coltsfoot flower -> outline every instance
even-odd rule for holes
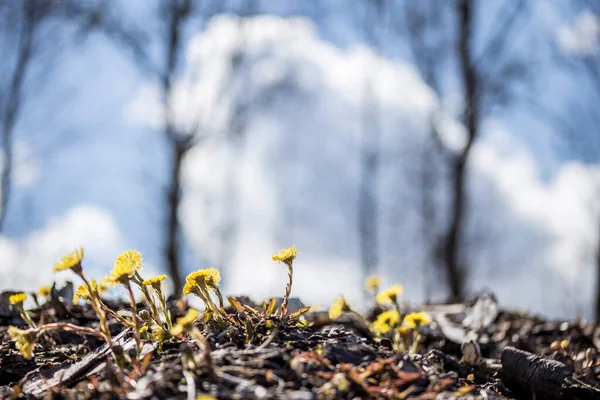
[[[398,298],[403,292],[403,286],[399,284],[396,284],[378,293],[376,297],[377,303],[381,304],[392,303],[396,303]]]
[[[276,261],[285,263],[290,267],[294,260],[298,255],[299,254],[297,251],[296,246],[292,246],[290,247],[282,250],[278,253],[273,255],[272,257],[272,261]]]
[[[393,309],[389,311],[385,311],[378,315],[377,319],[373,323],[373,328],[376,333],[381,334],[385,334],[389,332],[395,325],[399,324],[401,317],[399,313]]]
[[[115,265],[121,263],[132,263],[135,267],[138,271],[142,266],[143,261],[142,256],[140,252],[136,250],[127,250],[119,255],[116,260]]]
[[[182,290],[184,295],[195,294],[196,294],[200,291],[199,290],[197,286],[194,282],[186,282],[184,285],[183,290]]]
[[[167,275],[163,274],[161,275],[160,275],[153,277],[147,279],[142,282],[143,285],[152,286],[154,287],[156,285],[160,286],[160,282],[167,278]]]
[[[98,283],[94,278],[89,281],[89,287],[85,282],[79,285],[74,294],[73,299],[73,303],[76,304],[78,303],[80,298],[82,298],[89,301],[91,297],[100,293],[100,289]],[[89,292],[91,287],[92,293]]]
[[[48,296],[51,294],[52,286],[48,285],[44,285],[39,288],[37,293],[38,295],[43,297]]]
[[[10,296],[9,297],[9,303],[14,306],[18,307],[22,307],[22,306],[24,302],[28,298],[27,294],[20,292],[22,293],[17,293]]]
[[[417,313],[412,313],[408,314],[404,317],[403,324],[408,328],[415,329],[420,326],[427,325],[431,322],[431,320],[428,314],[424,312],[419,312]]]
[[[8,331],[11,337],[16,343],[16,347],[21,353],[25,358],[30,359],[32,358],[36,337],[37,336],[34,331],[21,330],[13,326],[9,326]]]
[[[119,255],[116,260],[113,268],[109,275],[104,279],[103,283],[114,285],[119,284],[126,284],[142,266],[142,256],[138,251],[132,250],[128,250]]]
[[[153,341],[160,342],[167,340],[170,336],[168,331],[167,331],[161,327],[155,324],[154,324],[151,329],[150,337]]]
[[[346,301],[345,297],[343,296],[339,296],[339,297],[335,299],[329,311],[329,316],[331,319],[335,319],[342,315],[343,312],[347,312],[352,310],[351,309]]]
[[[54,266],[54,271],[57,272],[69,269],[78,274],[82,274],[82,268],[81,263],[84,256],[84,248],[80,247],[69,254],[61,258]]]
[[[375,290],[381,285],[382,277],[379,275],[373,275],[369,277],[368,277],[365,282],[365,288],[368,290]]]
[[[207,268],[198,270],[191,273],[186,277],[186,284],[195,285],[201,288],[213,289],[217,288],[221,280],[220,271],[214,268]]]
[[[185,316],[177,319],[176,324],[173,328],[171,332],[172,336],[176,336],[180,334],[184,331],[191,330],[193,327],[193,323],[198,316],[198,312],[194,309],[189,309]]]

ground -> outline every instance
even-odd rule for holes
[[[211,347],[207,348],[184,332],[161,343],[144,339],[138,368],[129,364],[118,367],[106,345],[95,337],[55,330],[38,339],[32,360],[28,360],[20,354],[7,331],[10,324],[25,328],[24,321],[6,302],[7,294],[0,294],[0,397],[29,398],[51,397],[80,399],[95,398],[117,398],[140,399],[162,398],[327,399],[381,398],[398,399],[408,398],[429,399],[599,398],[600,368],[598,353],[600,339],[597,327],[579,319],[568,321],[547,321],[524,313],[501,311],[492,296],[482,296],[460,304],[424,305],[415,309],[426,311],[433,321],[427,326],[422,326],[415,352],[401,351],[391,338],[375,339],[364,323],[353,315],[346,314],[332,322],[325,311],[308,313],[301,327],[293,321],[281,322],[278,317],[244,316],[233,308],[226,309],[234,319],[253,326],[249,340],[247,330],[211,323],[195,323]],[[29,312],[34,320],[47,322],[64,321],[97,329],[97,319],[90,306],[76,306],[54,292],[44,303]],[[135,342],[130,329],[125,329],[114,319],[110,325],[115,340],[127,355],[135,356]],[[184,301],[170,300],[169,305],[174,317],[183,316],[188,307]],[[114,310],[128,310],[127,303],[108,303]],[[240,299],[243,304],[250,304],[248,299]]]

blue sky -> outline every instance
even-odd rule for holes
[[[300,2],[286,10],[270,10],[284,15],[309,14],[315,20],[295,20],[263,19],[251,26],[255,35],[267,38],[255,40],[248,51],[257,60],[248,71],[273,81],[251,82],[247,88],[259,93],[270,85],[288,80],[300,89],[288,99],[256,111],[248,125],[253,137],[241,156],[218,140],[190,154],[184,204],[184,230],[187,234],[186,267],[190,269],[211,262],[219,244],[215,242],[215,225],[227,213],[219,199],[224,190],[219,180],[229,162],[239,165],[242,221],[240,249],[233,257],[231,288],[235,292],[246,289],[255,296],[278,294],[285,271],[270,272],[269,253],[292,243],[305,245],[306,270],[298,276],[300,294],[323,304],[338,292],[322,295],[328,282],[337,280],[336,291],[349,287],[359,294],[360,286],[351,221],[354,177],[353,162],[344,160],[344,153],[356,148],[357,127],[352,125],[355,95],[361,91],[361,68],[372,73],[388,126],[384,132],[385,150],[403,152],[411,146],[421,147],[422,112],[438,101],[448,109],[448,145],[461,134],[451,113],[456,95],[440,100],[424,84],[406,60],[405,51],[392,36],[382,38],[384,49],[382,59],[361,47],[363,33],[358,27],[361,19],[340,0],[323,4],[319,13]],[[136,248],[143,252],[149,271],[160,268],[161,207],[167,161],[162,139],[153,123],[152,99],[144,89],[153,85],[118,48],[98,34],[64,52],[42,82],[31,82],[27,105],[17,128],[17,140],[31,150],[21,168],[36,166],[34,176],[19,186],[12,200],[4,253],[12,270],[24,252],[37,254],[27,259],[36,269],[22,275],[36,284],[52,278],[49,270],[53,259],[81,243],[90,249],[89,265],[98,276],[109,268],[112,259],[125,248]],[[505,108],[488,121],[473,161],[473,201],[478,207],[472,233],[473,241],[482,236],[488,244],[472,255],[480,267],[473,274],[473,291],[491,285],[508,304],[556,314],[586,309],[585,298],[591,297],[590,279],[578,303],[568,299],[591,272],[586,250],[593,244],[595,224],[580,222],[595,211],[581,209],[591,197],[588,180],[596,176],[593,166],[582,165],[564,148],[556,130],[514,107]],[[381,269],[388,281],[399,280],[407,285],[407,298],[416,301],[427,295],[425,274],[419,268],[419,242],[412,237],[419,223],[418,217],[396,208],[414,209],[414,193],[409,192],[409,178],[399,186],[392,179],[382,181],[382,200],[384,226],[387,259]],[[215,42],[216,55],[196,56],[200,66],[224,61],[228,50],[222,32],[235,34],[235,24],[223,17],[202,39]],[[569,82],[554,78],[553,71],[543,70],[539,86],[558,108],[560,94],[570,89]],[[522,288],[544,273],[551,282],[548,290],[534,293],[519,304],[511,287]],[[195,70],[188,64],[182,74],[181,84],[202,98],[210,83],[185,80]],[[538,10],[535,29],[542,32],[557,25],[556,14],[550,9]],[[409,160],[391,163],[384,173],[394,177],[412,164]],[[274,30],[297,38],[309,55],[293,51],[295,42],[269,33]],[[545,305],[548,292],[558,287],[565,295],[550,306]],[[573,275],[559,268],[577,261],[585,273]],[[518,276],[509,267],[521,262],[529,272]],[[396,136],[395,126],[408,126],[416,133]],[[310,284],[316,273],[322,273],[325,286]],[[134,118],[128,113],[134,103],[142,113]],[[180,113],[182,120],[191,117],[183,105]],[[274,44],[272,51],[262,51],[265,42]],[[289,229],[280,226],[280,221],[294,221]],[[261,271],[263,277],[256,283],[250,279]],[[286,181],[292,179],[294,188],[285,191]],[[488,221],[490,212],[505,216]],[[394,260],[403,261],[399,275]],[[565,311],[556,309],[559,302],[566,303]],[[528,253],[539,255],[535,260],[524,257]],[[323,86],[313,88],[312,77]],[[399,85],[397,90],[385,90],[392,84]],[[516,275],[523,285],[513,285]],[[214,117],[207,122],[220,126]],[[500,240],[504,245],[488,245]]]

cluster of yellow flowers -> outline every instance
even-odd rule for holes
[[[227,313],[224,308],[223,297],[219,288],[221,277],[219,270],[212,268],[199,269],[187,275],[182,294],[198,296],[207,307],[201,317],[196,310],[191,309],[173,325],[161,285],[167,276],[163,274],[143,280],[140,274],[143,264],[142,255],[137,250],[128,250],[118,256],[111,271],[100,283],[94,279],[86,279],[82,265],[85,249],[79,248],[59,260],[53,267],[56,272],[70,270],[81,278],[83,283],[78,286],[73,297],[74,304],[83,299],[90,304],[98,316],[100,323],[100,331],[64,323],[45,324],[37,328],[22,305],[27,299],[26,293],[17,293],[9,297],[10,303],[21,312],[23,318],[31,327],[27,330],[10,327],[9,332],[22,354],[28,358],[32,356],[36,338],[45,331],[59,327],[97,336],[106,341],[114,351],[107,319],[107,313],[126,326],[133,328],[137,354],[141,351],[141,335],[161,342],[172,336],[177,336],[185,331],[208,347],[206,340],[194,324],[203,316],[205,320],[223,324],[241,324],[249,337],[253,328],[248,325],[248,321]],[[418,342],[418,328],[431,322],[427,313],[403,313],[398,302],[403,290],[402,285],[393,285],[383,290],[379,290],[382,280],[380,276],[372,276],[365,281],[365,288],[372,293],[379,304],[390,308],[383,311],[371,322],[354,310],[343,296],[338,296],[329,310],[330,319],[336,319],[346,312],[352,313],[366,322],[377,338],[392,333],[395,338],[410,332],[414,334],[414,342]],[[296,247],[292,246],[272,255],[271,259],[286,265],[288,269],[288,281],[280,310],[275,310],[277,302],[273,298],[268,304],[263,302],[263,317],[278,317],[282,321],[297,321],[299,326],[310,326],[299,321],[300,316],[312,307],[307,307],[289,316],[287,308],[293,281],[293,263],[299,254]],[[123,285],[129,294],[132,316],[126,318],[108,307],[101,299],[102,292],[114,285]],[[138,312],[131,285],[136,285],[142,292],[150,310]],[[229,298],[229,302],[238,314],[246,311],[258,316],[258,310],[242,305],[235,299]],[[48,296],[53,288],[49,286],[39,290],[39,295]],[[267,326],[274,326],[269,319]],[[217,305],[212,296],[218,299]]]
[[[200,298],[205,305],[209,317],[221,322],[227,322],[232,318],[224,311],[224,306],[223,297],[219,288],[221,277],[219,270],[212,268],[206,268],[191,272],[186,278],[186,282],[183,288],[183,295],[194,295]],[[288,268],[288,274],[289,280],[281,307],[281,317],[287,316],[287,306],[289,297],[291,293],[293,274],[293,263],[299,253],[294,245],[272,256],[272,260],[284,263]],[[188,331],[190,330],[178,324],[178,328],[174,331],[179,333],[184,330]],[[235,308],[239,308],[235,299],[228,299]],[[219,305],[216,304],[212,297],[213,292],[218,299]],[[275,301],[272,300],[271,304],[275,305]],[[186,320],[181,321],[186,322]]]
[[[151,330],[151,336],[169,337],[162,334],[172,328],[170,314],[166,304],[166,300],[161,288],[161,283],[167,275],[161,275],[143,280],[139,273],[142,266],[142,256],[138,251],[130,250],[124,252],[118,256],[110,273],[104,278],[100,284],[94,279],[87,279],[83,270],[82,263],[85,253],[83,248],[78,248],[60,259],[53,267],[55,272],[70,270],[81,278],[83,283],[78,286],[74,294],[73,300],[75,304],[81,299],[88,301],[98,316],[100,323],[100,331],[64,323],[55,323],[47,324],[37,327],[23,307],[23,302],[27,299],[27,295],[23,293],[18,293],[10,297],[9,302],[21,312],[22,317],[31,327],[27,330],[20,330],[12,326],[9,332],[17,344],[17,347],[25,357],[31,358],[36,338],[40,333],[48,330],[60,328],[97,336],[107,342],[114,351],[110,330],[108,329],[107,314],[112,316],[127,327],[132,327],[136,341],[137,355],[141,350],[141,334],[145,331]],[[124,285],[129,294],[132,314],[130,320],[109,308],[101,299],[101,293],[108,288],[118,284]],[[144,295],[150,307],[150,318],[145,321],[144,326],[140,326],[140,319],[137,313],[136,303],[130,283],[137,285]],[[40,289],[39,294],[43,296],[48,296],[53,288],[48,286]],[[162,315],[158,312],[155,297],[161,305]],[[115,359],[119,362],[119,354],[115,353]],[[150,293],[149,287],[154,290],[155,296]],[[140,360],[133,360],[136,364]]]
[[[195,271],[189,274],[186,278],[186,282],[183,288],[183,294],[186,295],[192,294],[197,296],[204,302],[206,309],[211,311],[214,318],[222,320],[225,315],[223,308],[223,298],[219,288],[219,284],[221,280],[220,271],[214,268],[208,268]],[[218,308],[211,296],[211,292],[214,292],[218,299],[219,303],[219,307]]]
[[[335,299],[329,311],[329,317],[333,320],[341,316],[345,311],[353,314],[360,318],[371,330],[375,336],[380,337],[391,333],[395,343],[396,347],[402,349],[407,347],[403,336],[412,333],[413,337],[413,346],[412,350],[416,352],[416,347],[420,338],[419,329],[421,326],[428,325],[431,321],[429,315],[424,312],[418,312],[405,314],[401,310],[398,300],[403,292],[403,285],[396,284],[391,286],[386,289],[379,291],[382,280],[381,276],[375,275],[367,278],[365,282],[365,288],[374,295],[377,303],[384,306],[392,306],[392,308],[385,310],[378,314],[374,322],[369,321],[362,315],[353,309],[346,300],[344,296],[340,296]]]

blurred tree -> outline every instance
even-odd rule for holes
[[[361,121],[360,168],[360,175],[358,185],[358,229],[360,258],[363,274],[363,280],[377,271],[380,248],[379,239],[380,234],[378,221],[379,215],[378,192],[378,186],[380,163],[380,142],[381,130],[379,124],[380,118],[377,97],[373,92],[372,72],[369,68],[364,78]],[[365,5],[363,30],[367,45],[376,53],[380,54],[380,42],[377,28],[381,26],[382,18],[386,5],[386,0],[366,0]]]
[[[0,232],[3,231],[8,208],[11,189],[11,180],[13,168],[13,152],[14,130],[22,105],[23,87],[26,74],[31,64],[33,49],[33,43],[36,32],[47,13],[37,9],[32,1],[25,1],[19,4],[12,2],[0,2],[0,14],[3,43],[12,43],[12,49],[3,49],[3,54],[9,54],[10,50],[15,51],[14,64],[11,71],[6,73],[7,79],[2,81],[3,86],[0,92],[0,117],[2,149],[2,168],[0,178]]]
[[[425,82],[441,99],[444,94],[442,82],[444,69],[448,67],[449,58],[452,53],[452,37],[451,30],[452,2],[441,3],[434,1],[426,0],[419,2],[406,1],[396,13],[404,17],[402,26],[413,62]],[[442,239],[442,233],[439,228],[443,211],[439,209],[439,203],[435,196],[443,180],[443,176],[449,172],[444,167],[448,157],[447,150],[442,141],[438,129],[443,111],[441,103],[438,109],[433,111],[429,117],[430,128],[424,142],[424,146],[420,146],[420,163],[415,185],[418,197],[421,225],[421,240],[423,248],[422,267],[424,277],[426,297],[430,296],[434,290],[431,286],[435,277],[443,266],[443,256],[439,250],[439,244]]]
[[[181,195],[182,166],[184,157],[193,146],[196,139],[194,131],[183,132],[177,129],[176,121],[174,119],[172,102],[173,98],[172,93],[178,62],[182,56],[183,41],[182,37],[185,23],[189,18],[192,11],[192,5],[191,0],[164,1],[161,7],[165,17],[167,29],[166,41],[166,58],[165,69],[162,74],[162,94],[165,112],[164,133],[171,149],[171,168],[169,172],[167,195],[167,210],[165,234],[166,247],[165,252],[169,273],[174,285],[175,294],[181,293],[182,286],[182,275],[180,263],[180,234],[179,215]]]
[[[432,117],[432,142],[443,152],[449,166],[450,198],[449,220],[443,233],[438,256],[444,267],[449,292],[452,298],[464,297],[468,269],[465,245],[465,229],[467,221],[468,201],[467,181],[468,177],[468,161],[474,144],[479,136],[483,120],[493,107],[507,104],[511,95],[511,85],[527,76],[525,61],[511,54],[511,47],[528,13],[526,0],[505,1],[488,29],[489,35],[482,42],[475,33],[480,14],[476,11],[485,2],[478,0],[455,0],[442,5],[438,2],[430,0],[417,2],[405,1],[406,31],[409,47],[416,64],[425,80],[444,102],[447,87],[456,84],[462,93],[461,110],[457,113],[465,128],[465,142],[456,152],[445,149],[441,135],[444,127],[437,124],[438,114]],[[430,214],[431,208],[425,200],[423,211]],[[430,237],[436,238],[431,232]]]
[[[196,3],[190,0],[162,0],[158,2],[158,18],[164,31],[160,31],[157,38],[149,30],[137,26],[134,20],[121,16],[128,14],[121,9],[122,4],[111,0],[103,2],[89,22],[90,27],[102,31],[106,36],[117,44],[119,49],[132,55],[137,64],[144,73],[155,79],[160,90],[164,117],[163,126],[164,137],[169,150],[169,167],[166,192],[166,212],[164,230],[164,253],[170,275],[173,281],[175,293],[180,293],[182,286],[182,275],[180,265],[180,229],[178,220],[181,195],[181,175],[183,159],[198,140],[195,129],[185,130],[178,128],[172,103],[174,83],[182,57],[183,47],[185,43],[184,32],[187,22],[191,19]],[[160,57],[153,57],[157,44],[163,52]]]
[[[168,158],[169,162],[165,203],[165,219],[163,231],[165,261],[174,286],[174,292],[179,295],[183,286],[182,271],[182,234],[179,220],[182,194],[182,170],[185,158],[191,149],[203,142],[212,134],[204,125],[207,112],[197,111],[195,120],[185,124],[178,120],[174,103],[176,96],[176,81],[185,66],[185,48],[190,34],[194,34],[213,16],[223,11],[228,4],[217,0],[194,1],[190,0],[159,0],[157,14],[160,26],[165,30],[156,32],[149,29],[136,28],[133,20],[124,20],[118,17],[119,3],[110,1],[96,20],[97,25],[124,50],[133,55],[136,62],[143,72],[157,82],[162,100],[163,122],[163,133],[169,154]],[[242,101],[231,105],[233,112],[228,124],[228,137],[234,145],[234,152],[239,153],[243,147],[244,139],[244,126],[249,104]],[[218,234],[223,242],[215,261],[221,267],[231,256],[231,247],[224,244],[234,241],[237,221],[234,209],[225,209]],[[221,97],[233,85],[233,78],[243,62],[243,37],[239,37],[237,50],[231,55],[230,69],[221,83],[212,107],[217,107]],[[229,171],[225,182],[227,201],[232,207],[236,207],[235,193],[236,175],[233,171]],[[242,4],[240,15],[251,15],[254,11],[254,1],[248,1]],[[159,57],[153,57],[157,46],[161,51]],[[243,25],[243,17],[239,24]]]
[[[558,34],[558,38],[552,37],[555,59],[567,74],[573,85],[577,90],[559,110],[541,99],[530,99],[530,103],[552,126],[560,131],[566,138],[573,156],[587,163],[596,163],[600,161],[600,134],[597,128],[600,124],[600,2],[587,0],[563,1],[561,9],[566,17],[567,23]],[[600,321],[600,219],[597,230],[598,234],[594,251],[593,258],[596,268],[594,316],[596,322]],[[600,201],[590,206],[590,212],[594,218],[600,218]],[[600,182],[592,182],[598,194],[600,192]]]
[[[45,76],[51,69],[51,63],[58,58],[60,53],[68,42],[82,42],[90,32],[90,21],[94,19],[99,2],[94,0],[83,4],[73,0],[54,1],[42,0],[23,0],[21,1],[0,1],[0,54],[2,54],[2,65],[0,65],[0,140],[2,152],[0,159],[0,233],[4,232],[13,188],[15,130],[20,117],[24,114],[29,93],[33,86],[28,86],[28,80],[35,81],[37,92]],[[44,65],[33,73],[35,64]]]

